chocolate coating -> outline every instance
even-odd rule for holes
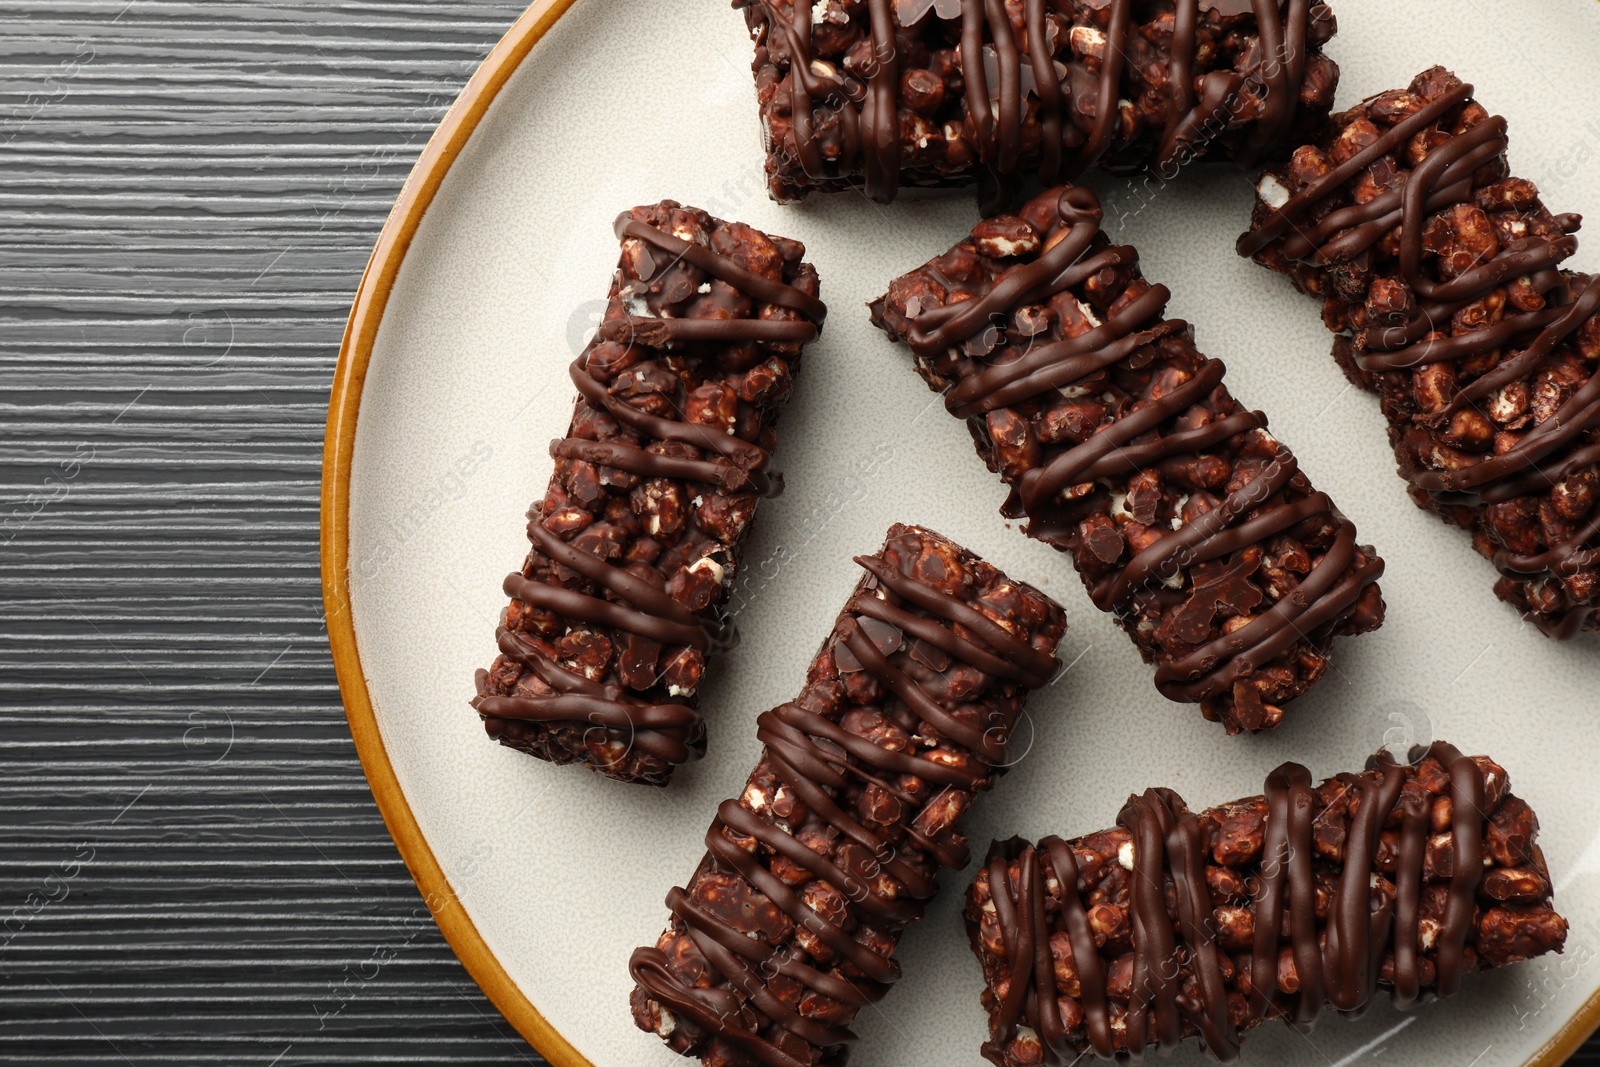
[[[479,671],[474,705],[491,737],[557,763],[580,762],[619,780],[665,784],[673,766],[697,758],[704,751],[704,727],[693,697],[706,657],[730,639],[728,623],[720,611],[757,498],[781,491],[781,480],[769,470],[776,418],[803,345],[815,339],[826,312],[802,246],[667,201],[620,215],[614,227],[624,252],[602,325],[568,372],[578,392],[570,435],[550,445],[557,466],[545,498],[529,515],[530,555],[502,586],[512,602],[496,635],[501,656],[490,671]]]
[[[916,527],[895,526],[880,553],[855,560],[866,572],[813,663],[800,696],[756,719],[764,752],[740,799],[723,802],[706,836],[707,853],[688,885],[667,895],[673,922],[654,947],[638,949],[631,958],[636,1024],[665,1038],[674,1050],[722,1067],[840,1067],[854,1038],[847,1026],[861,1008],[880,999],[901,973],[894,946],[935,892],[938,867],[961,868],[969,859],[958,821],[974,798],[1004,771],[1008,743],[1029,689],[1048,683],[1066,622],[1058,605],[936,534]]]
[[[1297,458],[1266,433],[1266,416],[1240,407],[1223,387],[1224,365],[1196,351],[1187,323],[1162,316],[1170,292],[1141,278],[1135,249],[1111,245],[1101,230],[1101,208],[1092,191],[1070,186],[1041,195],[1016,215],[985,220],[961,246],[894,282],[888,294],[871,305],[874,323],[910,346],[929,386],[944,393],[947,410],[968,422],[981,454],[1014,490],[1004,513],[1028,518],[1027,534],[1071,553],[1097,607],[1116,614],[1147,658],[1157,662],[1156,685],[1170,700],[1196,702],[1233,732],[1276,726],[1283,703],[1304,691],[1321,673],[1321,658],[1334,634],[1375,629],[1383,611],[1375,583],[1383,563],[1357,540],[1356,528],[1300,473]],[[1262,569],[1272,550],[1301,560],[1293,578],[1270,579]],[[1059,409],[1093,404],[1093,414],[1074,429],[1060,430]],[[1160,505],[1135,504],[1128,523],[1127,498],[1153,488],[1165,494]]]
[[[1180,0],[1136,5],[1130,0],[1097,3],[978,0],[739,0],[756,42],[755,69],[769,151],[767,167],[772,194],[779,200],[799,199],[813,189],[837,190],[858,184],[874,200],[890,201],[901,184],[948,185],[983,179],[998,190],[1029,170],[1051,185],[1095,165],[1126,171],[1152,165],[1165,173],[1202,154],[1253,161],[1326,115],[1337,81],[1337,67],[1319,53],[1335,29],[1330,9],[1306,0]]]
[[[1306,767],[1288,762],[1267,776],[1264,794],[1194,814],[1172,790],[1154,789],[1128,799],[1115,829],[1075,840],[996,843],[968,898],[967,916],[973,947],[984,967],[991,1029],[983,1055],[1001,1067],[1074,1063],[1081,1054],[1134,1059],[1195,1036],[1219,1062],[1234,1062],[1247,1031],[1273,1017],[1308,1033],[1326,1006],[1352,1018],[1370,1008],[1379,988],[1388,988],[1398,1007],[1453,995],[1466,973],[1561,949],[1568,926],[1550,907],[1551,884],[1534,837],[1538,824],[1495,763],[1438,742],[1401,765],[1384,752],[1370,759],[1365,773],[1339,775],[1316,788]]]

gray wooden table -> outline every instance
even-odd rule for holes
[[[373,241],[410,165],[474,66],[520,11],[516,3],[297,0],[293,3],[11,0],[0,11],[0,796],[0,1062],[23,1064],[541,1063],[466,976],[431,922],[379,819],[349,740],[321,625],[316,514],[325,405],[346,311]],[[1573,1062],[1600,1065],[1600,1045]]]

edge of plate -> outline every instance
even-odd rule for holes
[[[441,183],[504,85],[539,41],[576,0],[535,0],[497,43],[462,90],[411,171],[374,247],[349,315],[332,386],[325,434],[320,514],[320,557],[326,627],[340,689],[356,750],[383,819],[434,920],[467,971],[506,1019],[555,1067],[594,1067],[541,1014],[501,965],[470,918],[423,835],[388,758],[361,663],[353,623],[348,576],[350,474],[361,395],[377,331],[406,252]]]
[[[331,392],[325,438],[321,495],[320,556],[326,627],[340,689],[357,752],[383,819],[434,920],[465,968],[505,1018],[555,1067],[594,1067],[540,1013],[498,961],[467,913],[418,826],[388,758],[367,687],[354,632],[348,577],[350,471],[362,390],[376,334],[406,252],[441,183],[503,86],[539,41],[576,0],[535,0],[498,42],[463,89],[414,166],[380,234],[362,278],[346,325]],[[1600,1026],[1600,995],[1597,991],[1523,1067],[1560,1067]]]

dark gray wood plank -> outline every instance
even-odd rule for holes
[[[189,3],[152,0],[11,0],[0,17],[0,625],[0,1061],[33,1064],[541,1063],[468,979],[432,924],[375,811],[347,733],[322,629],[317,550],[317,501],[324,408],[345,315],[374,238],[414,158],[476,64],[520,11],[519,4],[458,0]],[[1573,1062],[1600,1065],[1599,1050]]]
[[[8,3],[0,22],[0,594],[0,1061],[21,1064],[541,1063],[474,986],[434,927],[376,812],[348,735],[321,625],[317,533],[321,443],[328,388],[348,305],[378,230],[413,160],[467,77],[520,11],[518,3],[37,3]]]

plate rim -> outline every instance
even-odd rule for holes
[[[537,43],[577,0],[535,0],[495,45],[461,91],[412,168],[374,246],[351,307],[333,379],[324,440],[319,545],[325,624],[343,703],[357,753],[382,818],[435,923],[466,970],[504,1017],[554,1067],[593,1067],[524,994],[499,961],[472,920],[421,831],[388,757],[362,666],[355,633],[349,581],[349,516],[350,480],[360,402],[376,336],[398,273],[419,225],[443,181],[502,88]]]
[[[349,584],[349,521],[350,479],[362,392],[375,341],[392,289],[417,229],[443,181],[502,88],[558,19],[572,8],[578,0],[534,0],[498,42],[465,85],[412,168],[374,246],[347,319],[331,389],[324,442],[319,544],[325,625],[341,694],[356,751],[387,829],[442,934],[469,974],[504,1017],[554,1067],[595,1067],[543,1015],[512,979],[474,924],[419,827],[388,756],[357,647]],[[1600,993],[1597,989],[1522,1067],[1560,1067],[1600,1026]]]

